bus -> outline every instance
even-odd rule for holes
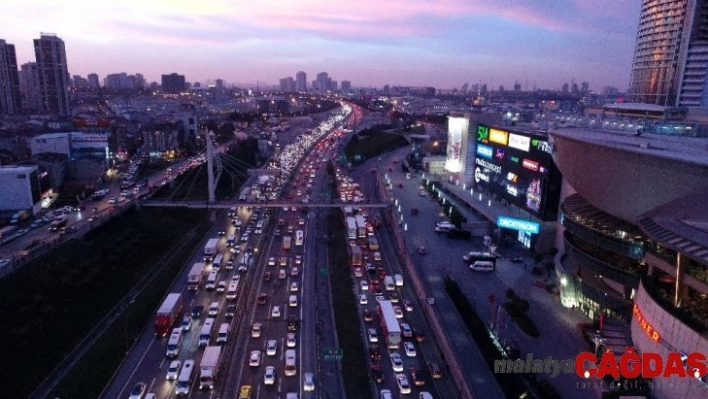
[[[468,265],[472,264],[477,261],[487,261],[492,262],[495,266],[496,262],[496,256],[488,252],[479,252],[473,251],[463,256],[463,259],[466,263]]]
[[[227,300],[235,300],[237,296],[237,292],[239,283],[240,280],[232,280],[229,285],[228,287],[226,296]]]
[[[297,371],[296,364],[296,351],[292,349],[287,349],[285,355],[285,371],[284,371],[286,376],[292,376],[296,375]]]
[[[362,265],[362,251],[360,247],[358,246],[353,246],[355,247],[351,247],[351,266],[354,267],[358,267]]]
[[[381,300],[378,304],[378,312],[381,322],[388,349],[398,349],[401,341],[401,328],[395,314],[392,303],[388,300]]]
[[[195,376],[194,367],[195,362],[191,359],[185,361],[180,372],[177,384],[176,392],[178,396],[189,395],[191,388]]]
[[[301,246],[303,245],[304,237],[304,232],[301,230],[297,230],[295,233],[295,246]]]

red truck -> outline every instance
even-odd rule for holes
[[[159,337],[163,337],[169,333],[173,325],[180,315],[182,310],[183,305],[181,295],[180,293],[169,293],[158,310],[157,313],[154,325],[155,335]]]

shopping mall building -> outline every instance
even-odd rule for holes
[[[549,137],[554,163],[563,175],[556,242],[559,250],[556,263],[562,303],[584,313],[594,320],[610,317],[630,323],[632,342],[638,352],[658,352],[665,360],[669,352],[708,354],[708,139],[649,134],[637,134],[578,128],[550,130]],[[651,391],[653,397],[708,397],[708,378],[700,379],[671,377],[667,379],[655,379]]]

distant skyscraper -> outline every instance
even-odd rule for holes
[[[295,79],[294,81],[292,77],[285,77],[287,78],[280,79],[280,91],[285,92],[295,92],[296,90],[296,84]]]
[[[224,87],[224,83],[223,79],[216,79],[215,84],[216,88],[219,89],[223,89]]]
[[[145,83],[146,83],[143,75],[139,73],[137,73],[133,76],[135,77],[135,81],[134,79],[135,84],[134,88],[141,89],[145,87]]]
[[[708,106],[707,85],[708,67],[708,3],[704,0],[643,0],[638,28],[633,61],[629,95],[632,101],[669,106]]]
[[[69,92],[69,82],[70,76],[68,70],[65,47],[65,42],[54,34],[41,34],[40,39],[33,39],[39,78],[41,97],[44,111],[60,115],[66,115],[70,114]]]
[[[97,74],[93,73],[92,73],[88,75],[88,83],[90,88],[97,89],[99,88],[99,78]]]
[[[185,75],[178,75],[177,73],[173,73],[168,75],[162,75],[162,88],[163,92],[177,94],[182,92],[185,88]]]
[[[322,91],[326,91],[330,90],[331,82],[331,78],[329,78],[327,73],[325,72],[321,72],[317,74],[316,82],[317,90]]]
[[[6,43],[4,40],[0,39],[0,114],[15,114],[20,112],[22,108],[18,70],[15,49],[14,45]]]
[[[344,92],[350,92],[351,90],[351,82],[347,80],[343,80],[341,83],[341,90]]]
[[[37,112],[43,109],[39,79],[38,67],[36,62],[30,62],[22,65],[19,74],[20,89],[22,98],[22,107],[25,111],[32,112]]]
[[[72,77],[73,87],[78,88],[84,88],[88,87],[88,80],[85,78],[79,75],[75,75]]]
[[[303,92],[307,91],[307,86],[306,73],[302,71],[300,71],[296,73],[296,79],[295,77],[296,85],[295,90],[298,92]]]
[[[513,88],[514,86],[514,91],[521,91],[521,84],[519,82],[515,82]]]

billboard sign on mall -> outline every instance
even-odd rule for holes
[[[540,226],[539,223],[533,222],[526,220],[512,218],[504,216],[499,216],[497,220],[497,226],[501,227],[525,232],[531,234],[538,234],[540,230]]]

